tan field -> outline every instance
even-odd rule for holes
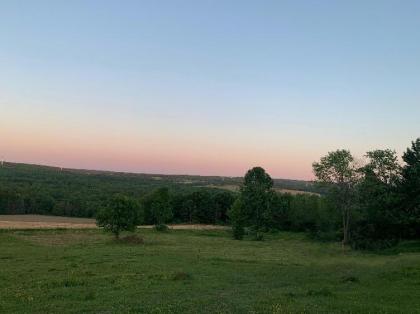
[[[319,195],[318,193],[290,189],[286,189],[274,187],[274,190],[280,193],[288,193],[294,195],[300,194]],[[229,184],[225,184],[227,185],[207,185],[206,187],[222,189],[231,191],[236,192],[240,191],[239,190],[239,185]]]
[[[0,229],[53,229],[57,228],[72,229],[84,229],[97,228],[95,221],[95,219],[84,218],[38,215],[0,215]],[[225,229],[227,227],[221,226],[198,224],[179,224],[177,225],[169,225],[169,229],[184,230],[206,230]],[[151,228],[153,227],[148,225],[146,226],[141,226],[141,228]]]

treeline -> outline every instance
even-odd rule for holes
[[[269,190],[269,198],[265,204],[255,204],[261,199],[259,194],[251,195],[247,203],[243,203],[243,192],[248,186],[247,177],[258,171],[269,177],[262,168],[254,168],[248,172],[241,190],[241,194],[227,191],[196,191],[189,193],[173,193],[167,188],[160,188],[155,190],[139,200],[120,194],[114,195],[108,204],[101,209],[96,217],[98,225],[114,233],[117,239],[121,231],[133,231],[136,225],[154,225],[156,230],[166,232],[168,223],[233,224],[235,230],[238,220],[244,221],[242,228],[242,236],[245,232],[246,221],[252,223],[251,216],[260,211],[262,221],[259,231],[264,232],[280,230],[310,231],[315,229],[319,220],[320,209],[323,208],[324,198],[311,194],[305,194],[295,195],[278,193],[273,189]],[[248,218],[242,210],[236,218],[234,214],[238,204],[249,204],[251,209]],[[257,205],[258,210],[254,211],[253,205]],[[268,205],[264,210],[263,205]],[[249,231],[252,232],[252,224]]]
[[[263,239],[263,234],[271,229],[284,230],[305,230],[315,237],[328,240],[341,239],[344,244],[360,249],[371,249],[387,247],[395,244],[402,239],[420,239],[420,139],[416,139],[402,156],[403,164],[399,164],[396,152],[388,149],[367,152],[363,164],[357,161],[348,150],[339,150],[329,153],[313,164],[313,168],[318,184],[322,185],[326,192],[322,197],[279,195],[274,192],[272,178],[261,168],[252,168],[246,175],[238,197],[228,213],[232,225],[234,238],[242,239],[246,232],[258,240]]]
[[[123,173],[100,171],[65,169],[54,167],[10,163],[6,162],[0,166],[0,214],[38,214],[94,218],[99,209],[105,206],[111,201],[111,197],[116,194],[123,194],[140,201],[154,191],[163,187],[168,188],[174,203],[175,213],[173,218],[180,222],[183,214],[178,214],[180,199],[194,192],[200,192],[192,197],[196,206],[187,201],[186,206],[193,206],[191,218],[201,217],[207,222],[206,214],[199,215],[200,209],[205,213],[209,211],[208,204],[212,203],[207,195],[222,191],[222,187],[238,186],[242,179],[238,178],[177,175],[160,175]],[[315,185],[309,182],[292,180],[279,180],[274,184],[278,188],[294,188],[306,191],[317,191]]]

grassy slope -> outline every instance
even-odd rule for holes
[[[74,313],[86,312],[115,313],[119,312],[178,313],[195,313],[199,312],[236,313],[256,312],[260,313],[327,313],[411,313],[420,312],[420,251],[418,245],[414,245],[410,252],[381,255],[353,252],[343,253],[338,245],[318,243],[305,239],[303,235],[284,233],[273,235],[264,242],[242,241],[232,241],[226,231],[175,231],[165,234],[159,234],[151,230],[140,230],[146,241],[143,245],[115,243],[112,238],[98,230],[35,230],[31,231],[0,231],[0,313],[24,312],[43,313],[51,312]]]

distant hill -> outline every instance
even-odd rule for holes
[[[99,183],[110,187],[110,189],[123,190],[131,191],[132,189],[151,190],[160,186],[166,186],[178,189],[184,189],[189,187],[200,188],[221,188],[234,191],[238,189],[243,179],[242,177],[209,176],[187,175],[176,175],[154,174],[120,172],[93,170],[62,168],[50,166],[16,163],[5,162],[0,169],[0,183],[4,185],[21,185],[25,183],[35,184],[58,185],[65,185],[69,186],[76,185],[90,189]],[[276,190],[293,193],[300,192],[305,192],[320,193],[319,189],[313,182],[300,180],[282,179],[274,179],[274,186]]]
[[[83,217],[94,217],[98,209],[109,203],[109,198],[118,193],[126,195],[140,200],[153,190],[162,187],[167,187],[173,195],[184,196],[199,191],[208,195],[212,195],[224,193],[233,193],[238,190],[243,179],[239,177],[198,176],[182,175],[144,174],[62,168],[55,167],[5,162],[0,168],[0,214],[41,214]],[[280,179],[274,180],[276,190],[293,194],[302,193],[317,193],[316,186],[310,182]]]

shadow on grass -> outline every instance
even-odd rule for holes
[[[388,248],[380,250],[376,250],[368,251],[367,252],[378,255],[396,255],[406,253],[420,253],[420,240],[413,240],[409,241],[403,241],[398,244],[395,246]]]

